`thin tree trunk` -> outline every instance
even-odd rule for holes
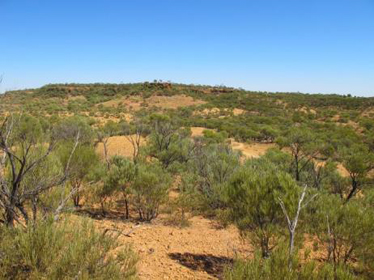
[[[346,202],[348,202],[354,195],[358,188],[358,183],[356,179],[354,178],[350,179],[352,180],[352,188],[346,199]]]
[[[127,198],[125,198],[125,218],[128,219],[129,219],[129,207]]]

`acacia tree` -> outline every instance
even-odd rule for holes
[[[159,210],[160,205],[166,201],[167,201],[169,188],[170,188],[171,179],[169,175],[159,164],[153,163],[146,163],[142,164],[138,164],[134,181],[131,188],[132,201],[139,214],[139,217],[141,220],[150,221],[158,216]]]
[[[362,201],[353,200],[347,203],[337,195],[329,194],[324,195],[320,195],[315,204],[311,209],[309,221],[311,232],[317,236],[320,242],[320,246],[325,247],[327,252],[327,261],[332,262],[336,266],[343,264],[347,264],[358,259],[370,258],[372,261],[374,254],[373,246],[372,246],[374,227],[374,215],[373,208],[365,206]]]
[[[236,224],[241,232],[248,235],[253,243],[261,248],[263,257],[268,257],[277,242],[279,232],[283,231],[284,222],[284,218],[282,210],[278,203],[278,198],[282,196],[282,202],[287,209],[291,209],[293,205],[293,201],[297,200],[299,187],[295,181],[289,174],[279,171],[269,162],[260,159],[248,161],[232,178],[228,183],[226,190],[226,202],[230,211],[229,220]]]
[[[366,146],[357,144],[347,148],[342,148],[339,153],[340,153],[340,159],[343,165],[346,169],[348,171],[351,183],[351,186],[346,198],[346,201],[349,201],[363,186],[367,180],[367,176],[370,171],[374,168],[374,156],[369,150]]]
[[[93,144],[93,132],[90,126],[84,121],[78,118],[73,117],[65,120],[56,126],[55,136],[54,137],[62,140],[57,151],[63,165],[66,165],[70,159],[70,171],[68,181],[72,189],[70,190],[73,192],[72,199],[75,207],[79,207],[81,198],[81,189],[83,183],[90,171],[98,162],[98,157],[96,154]],[[76,148],[75,152],[70,158],[70,152],[74,144],[74,137],[79,131],[80,141]]]
[[[216,144],[204,146],[197,144],[191,164],[192,173],[196,175],[196,186],[202,200],[203,207],[207,207],[211,210],[224,209],[226,204],[222,196],[224,190],[224,186],[234,173],[240,166],[240,153],[233,150],[230,146],[223,144]]]
[[[103,189],[113,193],[117,191],[122,192],[124,198],[125,206],[125,216],[127,220],[129,217],[129,197],[131,184],[134,180],[136,172],[135,166],[132,162],[127,159],[120,156],[116,156],[111,159],[111,169],[107,174],[104,179],[104,184]]]
[[[0,220],[8,226],[13,227],[15,221],[19,221],[20,215],[27,224],[29,220],[29,215],[26,206],[26,202],[31,202],[33,206],[34,221],[36,218],[36,206],[40,194],[52,188],[63,184],[68,177],[70,161],[79,141],[79,131],[76,136],[75,141],[68,159],[63,169],[55,170],[51,173],[47,172],[41,172],[39,168],[51,167],[48,162],[52,157],[52,152],[56,146],[56,140],[51,133],[42,131],[40,124],[37,119],[27,116],[10,116],[4,120],[0,128],[0,150],[2,157],[0,164],[0,207],[3,211],[4,218]]]
[[[158,159],[162,164],[164,168],[168,168],[173,162],[187,163],[191,158],[195,147],[194,144],[189,137],[191,132],[186,129],[181,129],[171,121],[171,119],[167,115],[153,114],[150,119],[152,126],[152,131],[149,138],[148,153],[151,157]]]
[[[82,190],[82,186],[90,171],[95,165],[99,163],[98,157],[93,147],[89,145],[79,145],[71,159],[70,164],[70,172],[68,181],[75,195],[72,195],[72,199],[75,207],[80,207],[81,195]],[[69,154],[71,150],[71,144],[66,144],[59,150],[62,163],[66,164],[67,160],[69,160]]]
[[[286,132],[285,136],[278,138],[277,141],[281,148],[288,148],[292,154],[293,160],[292,169],[293,167],[294,174],[296,181],[301,181],[300,175],[301,173],[319,153],[318,145],[317,140],[313,134],[309,132],[306,128],[299,127],[295,127]]]

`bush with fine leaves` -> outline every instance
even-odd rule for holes
[[[28,227],[26,229],[18,227],[14,228],[8,228],[4,227],[0,228],[0,279],[136,279],[136,271],[135,266],[137,262],[137,257],[129,247],[113,252],[118,246],[116,240],[107,233],[98,232],[94,229],[93,225],[85,221],[81,223],[68,219],[64,221],[57,223],[50,219]]]
[[[132,195],[133,204],[137,210],[139,214],[140,220],[150,221],[158,216],[159,210],[160,205],[165,202],[168,198],[168,193],[171,181],[170,175],[158,164],[154,163],[145,163],[137,165],[137,168],[135,178],[131,189]]]
[[[267,258],[263,258],[261,252],[257,251],[253,259],[249,260],[236,260],[232,268],[226,270],[225,277],[226,280],[244,280],[248,279],[265,280],[292,280],[296,279],[303,280],[308,280],[331,279],[348,280],[359,279],[344,266],[339,266],[335,268],[329,264],[317,265],[316,262],[305,260],[300,260],[294,255],[292,261],[292,266],[289,268],[286,246],[281,245]]]
[[[253,244],[261,248],[263,257],[268,257],[274,245],[278,243],[278,240],[284,228],[284,215],[279,204],[279,198],[281,198],[288,209],[293,213],[295,212],[292,206],[297,199],[300,190],[294,179],[288,174],[279,170],[269,162],[265,160],[260,159],[258,160],[250,160],[234,174],[228,183],[226,190],[226,200],[229,210],[228,220],[236,225],[243,234],[248,235]]]

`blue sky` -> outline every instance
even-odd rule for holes
[[[334,93],[374,96],[374,0],[225,0],[100,0],[59,0],[52,1],[0,0],[0,74],[4,74],[0,91],[40,86],[49,83],[64,82],[126,82],[149,81],[156,79],[169,80],[175,82],[231,86],[264,91],[290,91]]]

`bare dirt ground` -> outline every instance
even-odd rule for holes
[[[109,138],[107,143],[108,155],[110,157],[117,155],[128,157],[132,158],[134,149],[129,139],[125,136],[114,136]],[[104,147],[103,143],[99,143],[96,148],[96,150],[102,159],[103,157],[104,159]],[[145,144],[145,139],[141,139],[141,144]]]
[[[250,144],[238,142],[231,140],[231,145],[234,150],[238,150],[242,152],[243,156],[250,158],[254,157],[256,158],[261,156],[265,154],[268,149],[277,147],[276,146],[276,144],[258,143],[254,143]]]
[[[101,230],[110,229],[114,229],[114,233],[119,231],[124,233],[119,238],[119,242],[122,244],[132,243],[134,249],[138,254],[140,258],[138,265],[138,271],[140,279],[220,279],[225,267],[231,264],[236,255],[245,257],[251,254],[251,249],[249,245],[242,240],[237,229],[233,227],[222,229],[213,221],[197,216],[190,219],[190,226],[184,228],[168,225],[168,219],[161,216],[152,222],[152,224],[146,223],[139,224],[118,220],[103,220],[95,222]]]
[[[203,136],[203,131],[207,130],[211,130],[212,129],[208,129],[204,127],[191,127],[191,135],[192,137]]]

